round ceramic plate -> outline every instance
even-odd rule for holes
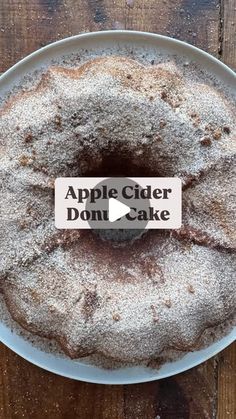
[[[154,49],[161,53],[183,57],[188,61],[194,61],[227,86],[231,91],[236,89],[236,76],[232,70],[208,54],[188,44],[163,36],[147,33],[128,31],[107,31],[103,32],[83,34],[62,40],[45,47],[25,58],[10,69],[0,77],[0,89],[3,94],[19,83],[25,75],[62,57],[72,54],[77,54],[82,50],[110,49],[116,46],[116,51],[120,48],[133,48]],[[27,360],[47,370],[66,377],[90,382],[108,384],[122,384],[137,383],[155,380],[171,376],[187,370],[205,361],[225,348],[235,340],[236,329],[231,330],[229,334],[205,349],[187,354],[177,361],[164,364],[159,370],[142,367],[122,368],[111,370],[100,368],[77,361],[43,352],[8,327],[4,323],[0,323],[0,340],[15,352]]]

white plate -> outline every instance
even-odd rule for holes
[[[130,31],[108,31],[84,34],[62,40],[45,47],[33,53],[15,65],[0,77],[0,89],[3,94],[16,84],[28,73],[50,63],[54,59],[73,53],[77,53],[82,49],[97,49],[111,48],[115,45],[122,47],[158,48],[159,52],[183,56],[189,61],[193,60],[227,85],[230,89],[235,91],[236,81],[235,73],[222,63],[205,52],[183,42],[159,35]],[[88,382],[108,384],[125,384],[145,382],[160,379],[174,375],[189,369],[205,361],[225,348],[236,339],[236,327],[226,336],[205,349],[187,354],[179,360],[164,364],[158,371],[142,367],[122,368],[115,370],[107,370],[43,352],[32,345],[2,323],[0,323],[0,340],[15,352],[27,360],[47,370],[63,376]]]

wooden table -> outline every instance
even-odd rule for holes
[[[60,377],[44,371],[28,363],[0,344],[0,419],[19,418],[61,418],[152,419],[179,419],[192,418],[196,419],[207,418],[236,419],[236,346],[231,346],[213,359],[192,370],[172,378],[153,383],[127,386],[107,386],[87,384]],[[0,72],[4,71],[23,57],[42,46],[59,39],[82,32],[109,29],[133,29],[161,33],[187,41],[211,53],[233,68],[236,68],[236,0],[16,0],[0,0]]]

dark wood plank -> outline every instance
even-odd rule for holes
[[[21,418],[77,418],[142,419],[215,418],[218,407],[219,419],[233,418],[235,406],[235,380],[232,369],[235,365],[235,349],[230,348],[222,353],[218,363],[216,358],[190,371],[172,378],[148,384],[129,386],[99,386],[72,381],[43,371],[20,358],[4,346],[0,345],[0,419]],[[182,39],[200,47],[221,58],[230,65],[235,66],[235,25],[234,27],[235,0],[208,0],[115,0],[0,0],[0,72],[4,71],[21,58],[45,44],[64,37],[87,31],[110,29],[133,29],[157,32]],[[217,386],[219,390],[219,397],[217,401]],[[225,19],[220,24],[220,16]]]
[[[4,346],[1,344],[0,373],[1,380],[0,395],[0,419],[17,418],[33,418],[37,419],[46,418],[105,418],[109,419],[114,418],[123,418],[123,390],[122,386],[115,386],[113,387],[88,384],[71,380],[46,372],[22,359]]]
[[[219,365],[218,368],[218,419],[226,419],[224,418],[232,419],[236,419],[236,344],[232,345],[220,354],[218,360]]]
[[[126,387],[125,396],[125,418],[140,419],[152,419],[156,418],[167,419],[209,418],[214,418],[216,410],[216,362],[212,360],[198,367],[186,372],[173,377],[149,384]]]
[[[222,46],[222,60],[228,65],[232,67],[232,69],[236,69],[236,0],[222,0],[221,7],[221,20],[222,18],[221,24]]]
[[[1,380],[0,395],[1,406],[0,419],[31,417],[38,418],[63,418],[67,417],[121,419],[127,418],[132,419],[153,419],[159,416],[163,419],[213,418],[215,406],[212,401],[216,392],[215,371],[215,364],[213,360],[183,374],[158,382],[128,386],[102,386],[78,382],[54,375],[42,370],[22,359],[1,344],[0,373]]]
[[[218,419],[234,419],[236,415],[236,344],[234,344],[221,353],[218,358],[219,365],[218,370]],[[221,17],[220,26],[220,39],[221,43],[220,48],[220,54],[222,61],[228,65],[233,69],[236,69],[236,0],[222,0],[221,3],[220,13]]]
[[[185,40],[217,55],[218,51],[218,41],[219,17],[220,9],[219,4],[220,0],[174,0],[163,0],[159,1],[153,0],[77,0],[0,0],[0,48],[1,54],[0,71],[4,71],[24,56],[44,45],[56,40],[82,32],[109,29],[132,29],[156,32]]]

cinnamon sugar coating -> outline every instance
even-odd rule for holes
[[[12,317],[26,329],[35,334],[58,340],[67,355],[74,358],[96,353],[121,361],[136,362],[156,358],[166,350],[171,348],[188,351],[198,347],[198,339],[207,328],[221,324],[234,315],[236,303],[235,282],[235,257],[236,237],[234,229],[235,205],[235,108],[223,93],[210,85],[187,78],[171,63],[148,66],[124,57],[97,58],[77,68],[50,67],[33,89],[11,96],[0,110],[0,172],[1,176],[0,203],[0,288]],[[103,240],[90,231],[58,231],[54,226],[54,178],[64,176],[90,175],[101,176],[117,175],[132,176],[179,176],[183,182],[183,227],[175,232],[150,231],[138,239],[122,247]],[[209,138],[207,145],[203,145],[203,138]]]

